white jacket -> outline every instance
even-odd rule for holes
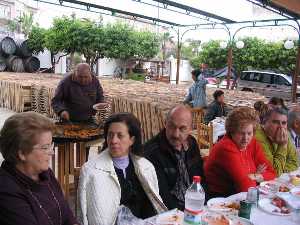
[[[105,150],[94,159],[89,161],[84,164],[81,170],[78,192],[79,204],[79,218],[82,225],[113,225],[116,219],[118,208],[120,204],[121,196],[121,188],[113,164],[113,162],[108,150]],[[159,213],[167,210],[159,194],[157,175],[153,166],[147,159],[131,154],[131,158],[133,162],[136,174],[145,192],[153,205],[154,209]]]

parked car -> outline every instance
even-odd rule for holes
[[[267,97],[279,97],[287,100],[291,99],[292,89],[292,78],[285,74],[277,73],[270,71],[266,71],[253,70],[249,71],[243,71],[238,81],[238,90],[254,92],[258,92]],[[297,96],[300,96],[300,88],[298,85],[297,90]]]
[[[208,82],[208,86],[211,87],[225,88],[224,89],[227,87],[227,81],[226,76],[220,76],[216,77],[211,77],[205,78]],[[232,79],[230,79],[230,88],[233,84],[234,80]]]

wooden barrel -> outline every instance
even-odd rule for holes
[[[36,57],[31,56],[29,57],[24,59],[23,61],[26,73],[27,72],[32,73],[37,72],[40,68],[40,62],[38,58]]]
[[[9,71],[16,72],[23,72],[25,71],[23,62],[22,58],[19,57],[14,55],[12,55],[7,58],[7,62],[6,63],[9,70]]]
[[[0,54],[0,72],[4,71],[6,68],[6,59],[2,56]]]
[[[0,36],[0,53],[1,51],[2,55],[7,56],[15,54],[16,50],[16,44],[14,40],[10,37],[6,36],[2,36],[1,38]]]
[[[32,51],[29,48],[27,44],[27,40],[17,39],[15,41],[17,47],[16,51],[16,55],[22,57],[30,57],[32,55]]]

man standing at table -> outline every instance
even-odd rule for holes
[[[104,102],[103,90],[98,79],[92,75],[90,66],[85,63],[81,63],[76,66],[75,71],[66,76],[63,80],[61,80],[55,92],[55,96],[52,100],[52,106],[56,114],[61,118],[68,121],[80,122],[89,121],[96,112],[93,108],[93,104]]]
[[[271,163],[277,174],[279,176],[283,173],[290,172],[296,170],[299,166],[299,164],[295,147],[291,139],[288,134],[287,123],[287,113],[285,109],[279,108],[273,108],[266,112],[263,120],[262,127],[256,130],[256,138],[258,142],[262,145],[264,151],[267,158]]]
[[[192,115],[189,109],[182,105],[177,105],[169,111],[168,115],[167,115],[165,128],[156,136],[145,144],[145,156],[154,166],[157,174],[160,194],[164,202],[169,209],[177,208],[183,210],[184,208],[184,198],[187,188],[191,185],[193,176],[202,176],[201,183],[206,189],[204,183],[205,181],[203,169],[203,162],[200,156],[200,152],[196,140],[190,134],[192,127]]]

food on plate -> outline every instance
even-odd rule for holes
[[[298,174],[296,175],[291,176],[290,182],[294,185],[296,186],[300,185],[300,175]]]
[[[276,197],[272,199],[271,204],[272,204],[277,207],[277,208],[273,210],[273,212],[278,213],[285,214],[289,214],[290,212],[290,211],[287,207],[287,206],[286,202],[282,199],[278,197]]]
[[[209,205],[210,208],[217,209],[229,209],[227,208],[232,209],[239,210],[240,208],[240,204],[236,202],[223,202],[219,203],[214,203]]]
[[[215,216],[215,215],[213,216],[205,216],[203,219],[203,221],[207,223],[209,225],[230,225],[230,220],[228,219],[223,215]]]
[[[227,204],[227,207],[230,208],[238,210],[240,209],[240,204],[236,202],[234,202]]]
[[[279,190],[279,192],[289,192],[290,190],[287,186],[283,185],[280,185]]]
[[[162,214],[158,216],[156,220],[156,224],[171,225],[178,225],[182,223],[183,219],[183,213],[180,211],[176,209]]]
[[[263,182],[260,184],[259,191],[263,194],[269,194],[270,192],[275,193],[278,191],[279,184],[275,182]]]
[[[56,134],[54,135],[62,136],[70,138],[88,138],[94,136],[100,135],[101,131],[102,130],[98,127],[96,127],[90,128],[79,125],[69,124],[65,124],[63,125],[56,125],[54,133]]]

